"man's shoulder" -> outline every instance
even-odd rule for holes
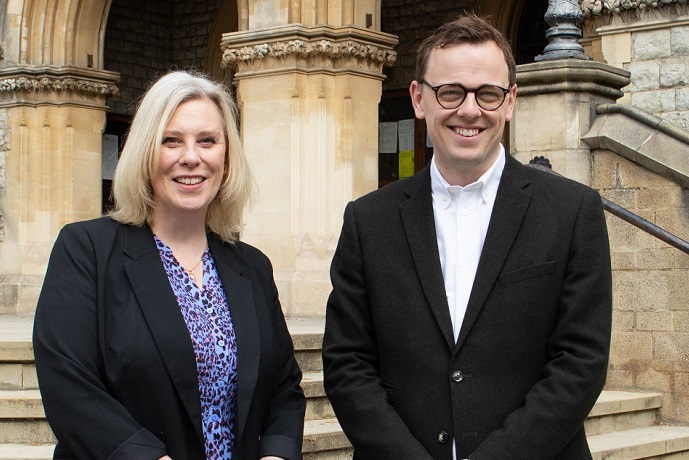
[[[425,179],[422,174],[429,174],[424,169],[413,176],[393,182],[362,196],[354,201],[354,206],[364,208],[372,206],[388,206],[405,200],[409,198],[412,193],[423,193],[423,183]],[[430,193],[430,186],[427,191]]]

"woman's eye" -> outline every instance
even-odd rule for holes
[[[179,144],[179,140],[175,138],[171,137],[166,137],[165,139],[164,137],[162,144],[169,147],[174,146]]]
[[[216,140],[213,138],[204,138],[199,141],[201,144],[208,145],[212,145],[216,144]]]

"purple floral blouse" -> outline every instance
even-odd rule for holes
[[[156,244],[170,283],[176,297],[191,337],[195,352],[201,405],[202,420],[205,439],[206,459],[231,459],[234,442],[234,425],[236,406],[237,376],[237,348],[231,315],[225,293],[209,248],[203,253],[203,289],[199,288],[175,258],[170,248],[154,235]]]

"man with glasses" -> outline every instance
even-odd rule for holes
[[[418,50],[416,79],[409,88],[416,116],[425,119],[434,154],[430,165],[414,176],[371,193],[349,204],[331,270],[333,288],[327,307],[323,352],[325,387],[339,421],[355,449],[354,458],[375,460],[522,459],[591,459],[583,424],[604,385],[608,360],[612,303],[609,246],[600,196],[594,190],[570,180],[524,166],[507,153],[501,143],[506,124],[513,116],[517,92],[515,63],[508,42],[492,25],[470,13],[440,27]]]

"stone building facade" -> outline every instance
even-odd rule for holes
[[[410,117],[406,89],[413,77],[416,46],[436,27],[467,8],[489,17],[512,41],[520,65],[517,109],[505,143],[522,162],[541,154],[550,158],[556,171],[597,188],[604,196],[689,240],[689,171],[683,169],[689,149],[689,13],[686,0],[580,1],[584,16],[582,45],[593,61],[532,63],[545,44],[543,15],[549,3],[543,0],[351,0],[314,2],[309,0],[181,0],[144,2],[131,0],[0,0],[0,314],[32,314],[52,243],[64,223],[100,216],[108,183],[102,177],[103,133],[122,135],[136,103],[150,82],[171,68],[201,70],[228,84],[238,100],[242,138],[259,184],[260,198],[248,216],[243,238],[264,250],[271,257],[285,311],[291,316],[322,316],[329,288],[328,268],[340,229],[342,212],[346,202],[380,186],[377,124],[384,107],[390,109],[392,119]],[[673,404],[663,404],[665,418],[689,422],[686,390],[689,386],[689,293],[687,286],[688,257],[612,216],[609,220],[615,285],[615,319],[609,381],[610,388],[639,388],[662,391]],[[415,154],[424,162],[424,127],[417,121]],[[601,106],[628,106],[632,112],[604,112]]]

